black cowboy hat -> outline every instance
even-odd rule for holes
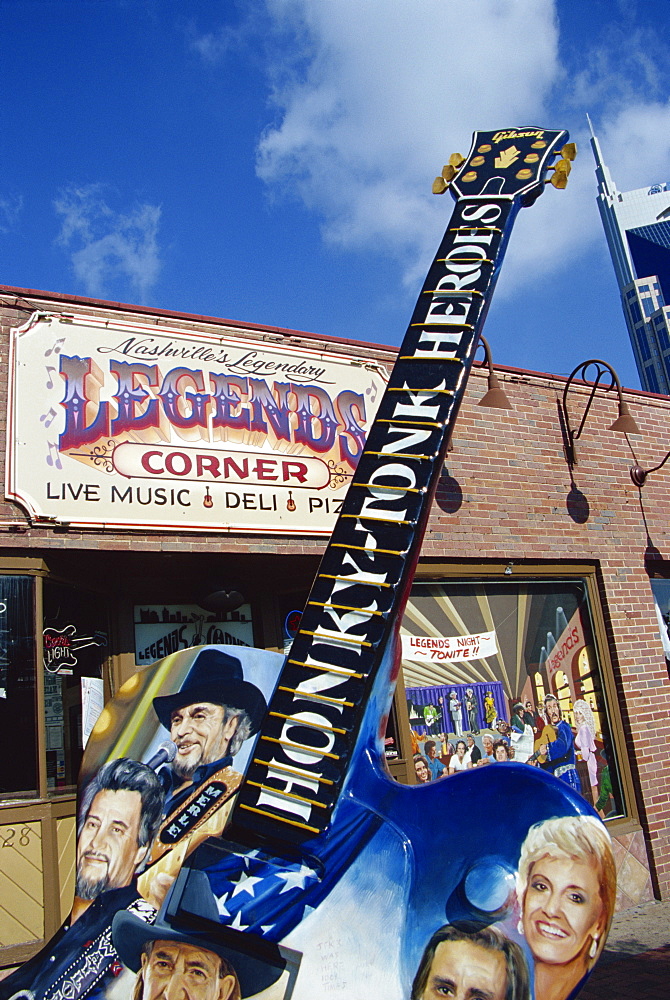
[[[115,913],[112,923],[112,942],[124,965],[135,973],[140,971],[145,946],[158,940],[184,944],[212,952],[225,960],[234,970],[238,978],[242,998],[253,997],[277,981],[286,967],[286,961],[276,945],[222,926],[207,876],[203,871],[182,869],[153,924],[126,910]]]
[[[251,736],[258,731],[267,709],[267,703],[259,688],[243,679],[243,670],[239,659],[214,647],[207,647],[198,653],[179,693],[157,697],[153,701],[153,707],[162,725],[169,730],[171,723],[171,716],[174,711],[199,702],[206,702],[245,710],[251,718]]]

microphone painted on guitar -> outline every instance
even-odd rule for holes
[[[177,751],[176,744],[170,740],[165,740],[160,745],[155,753],[146,763],[148,767],[155,771],[164,763],[171,763],[175,758]]]

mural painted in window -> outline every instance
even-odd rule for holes
[[[514,760],[543,768],[571,785],[606,818],[624,815],[624,805],[584,579],[555,581],[453,582],[415,585],[403,619],[403,666],[417,782],[435,780],[465,769]]]

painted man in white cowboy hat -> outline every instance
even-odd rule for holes
[[[254,953],[253,943],[247,938],[242,949],[235,948],[237,932],[221,927],[216,906],[204,871],[188,872],[186,889],[177,908],[173,899],[168,898],[152,926],[129,913],[118,913],[112,925],[112,941],[125,967],[138,974],[132,1000],[242,1000],[256,995],[275,983],[286,967],[286,962],[276,945],[263,941],[263,957]],[[190,917],[197,917],[197,930],[191,921],[186,925],[176,916],[166,916],[185,904]]]
[[[233,759],[245,741],[258,732],[267,707],[264,696],[257,686],[245,680],[239,659],[219,648],[207,646],[198,653],[179,692],[157,697],[153,701],[154,711],[176,745],[176,755],[170,766],[161,772],[168,786],[165,807],[165,817],[151,855],[152,867],[140,881],[141,894],[155,905],[159,905],[185,858],[207,837],[221,835],[232,806],[232,798],[244,776],[233,768]]]

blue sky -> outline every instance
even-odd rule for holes
[[[105,298],[382,343],[400,343],[420,285],[451,212],[451,198],[430,195],[431,180],[453,151],[467,152],[472,130],[530,124],[568,129],[581,148],[566,192],[552,189],[519,217],[486,328],[496,363],[565,374],[588,357],[603,357],[617,368],[624,384],[639,387],[595,201],[596,188],[585,115],[589,111],[614,179],[622,191],[670,178],[670,0],[0,0],[0,93],[4,115],[0,156],[0,284]]]

